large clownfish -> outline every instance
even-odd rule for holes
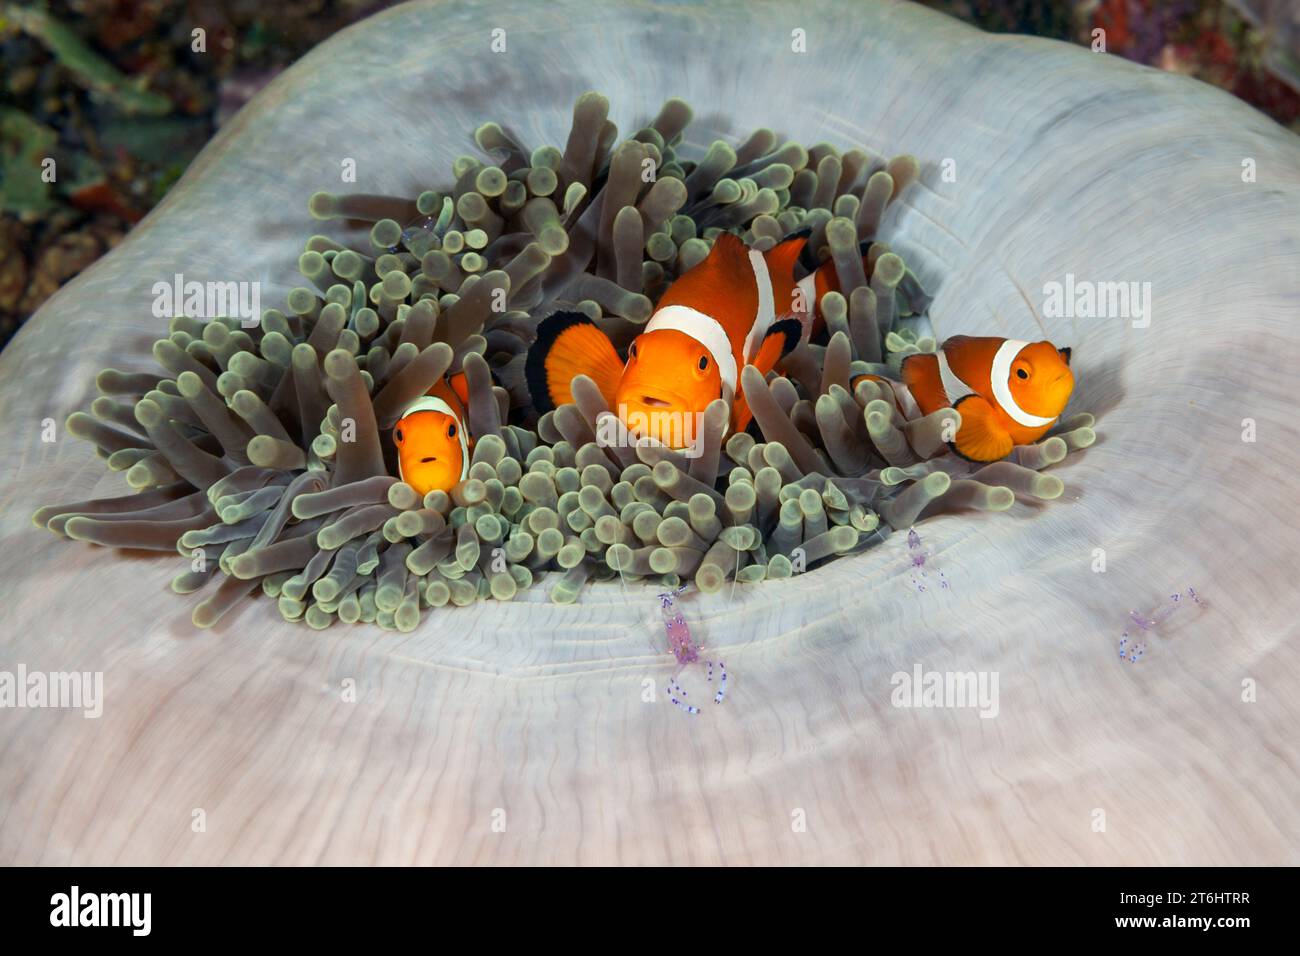
[[[578,374],[588,375],[593,380],[607,403],[633,432],[678,449],[689,443],[698,414],[720,396],[732,406],[729,430],[742,431],[752,417],[738,384],[739,372],[749,363],[766,375],[784,355],[811,336],[821,296],[838,288],[832,261],[796,282],[795,265],[808,239],[800,233],[763,252],[748,249],[736,234],[721,233],[706,258],[683,274],[667,289],[643,331],[630,344],[625,362],[603,331],[581,312],[557,312],[538,325],[538,339],[529,350],[525,372],[535,407],[540,413],[572,400],[569,383]]]
[[[1075,382],[1069,364],[1071,348],[1058,348],[1046,340],[1034,343],[993,337],[954,336],[946,340],[937,352],[914,354],[903,360],[901,371],[903,380],[922,415],[950,407],[960,412],[962,424],[950,445],[961,457],[977,462],[991,462],[1006,457],[1015,445],[1029,444],[1040,439],[1057,420],[1069,400]]]
[[[449,491],[468,474],[473,443],[466,429],[468,389],[464,373],[460,372],[441,381],[405,409],[393,429],[393,440],[398,452],[399,477],[423,496],[433,490]]]

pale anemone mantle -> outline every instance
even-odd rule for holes
[[[291,68],[232,122],[161,205],[118,249],[51,300],[0,357],[6,472],[3,481],[4,659],[36,669],[104,672],[104,715],[94,722],[53,710],[5,710],[0,863],[618,862],[1297,863],[1297,735],[1300,668],[1294,645],[1297,444],[1293,432],[1300,252],[1300,149],[1295,138],[1230,96],[1192,81],[1044,40],[989,36],[909,4],[496,4],[404,5],[346,31]],[[1059,470],[1068,492],[1049,508],[1019,504],[1009,515],[936,518],[922,529],[954,589],[943,596],[912,591],[902,542],[795,578],[683,603],[698,636],[734,676],[726,704],[687,719],[662,698],[667,658],[650,653],[657,613],[645,594],[603,584],[574,606],[489,602],[437,617],[408,637],[356,626],[317,634],[285,625],[268,602],[249,603],[202,639],[168,586],[175,562],[113,556],[33,530],[27,517],[39,504],[121,492],[81,441],[40,442],[40,424],[86,404],[99,368],[147,369],[158,323],[150,314],[151,285],[176,273],[262,283],[263,302],[283,301],[309,221],[303,203],[355,159],[360,190],[412,196],[468,146],[466,131],[490,117],[538,144],[563,136],[576,95],[591,88],[608,94],[624,130],[676,95],[694,104],[701,140],[774,124],[787,138],[920,156],[924,177],[889,213],[890,239],[935,292],[935,330],[1049,339],[1074,348],[1078,407],[1099,413],[1102,440]],[[1152,321],[1042,317],[1042,288],[1065,277],[1152,283]],[[999,712],[891,706],[891,674],[924,670],[998,673]],[[1190,583],[1212,607],[1129,666],[1114,651],[1126,614]],[[506,30],[507,52],[491,52],[491,29]],[[794,28],[806,30],[808,53],[790,50]]]

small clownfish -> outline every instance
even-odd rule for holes
[[[464,373],[460,372],[441,381],[405,409],[393,430],[393,440],[398,452],[399,477],[422,496],[433,490],[449,491],[468,475],[472,442],[465,426],[467,417],[468,389]]]
[[[901,367],[903,381],[922,416],[950,406],[960,412],[962,424],[950,446],[959,456],[975,462],[993,462],[1008,456],[1015,445],[1031,444],[1043,436],[1056,421],[1069,400],[1075,382],[1069,366],[1071,348],[1059,348],[1046,341],[1032,343],[995,337],[954,336],[946,340],[937,352],[908,355]]]
[[[809,236],[797,233],[764,252],[749,250],[736,234],[721,233],[706,258],[679,277],[664,294],[642,333],[631,342],[624,362],[605,333],[581,312],[557,312],[538,325],[538,339],[529,350],[525,370],[529,389],[539,414],[572,400],[569,382],[580,373],[591,377],[608,405],[633,432],[678,449],[691,443],[696,417],[713,401],[721,397],[733,407],[728,430],[742,432],[752,417],[739,386],[739,372],[749,363],[765,374],[801,342],[807,342],[820,318],[817,306],[825,293],[839,288],[832,260],[796,282],[795,267]]]

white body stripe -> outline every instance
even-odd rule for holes
[[[723,396],[729,404],[736,395],[738,372],[737,366],[730,342],[723,326],[710,316],[686,306],[672,305],[658,310],[645,325],[645,333],[666,329],[682,332],[700,343],[710,354],[718,367],[723,386]]]
[[[1021,408],[1010,391],[1009,384],[1010,371],[1013,361],[1029,343],[1019,340],[1006,340],[999,348],[993,359],[990,375],[992,388],[995,397],[1002,408],[1013,420],[1025,427],[1040,427],[1050,424],[1054,419],[1031,414]]]
[[[465,427],[459,416],[445,400],[431,395],[424,395],[414,401],[403,412],[401,418],[416,412],[425,411],[441,412],[450,416],[457,424],[457,434],[462,452],[462,468],[460,476],[462,480],[468,477],[470,458]],[[401,464],[399,455],[399,477],[401,477]]]
[[[951,407],[962,398],[976,393],[969,386],[954,373],[949,364],[945,351],[941,347],[936,353],[941,384],[942,389],[947,398],[948,406]]]
[[[774,296],[770,276],[763,253],[756,250],[749,250],[749,258],[754,271],[757,289],[758,303],[757,311],[744,345],[743,356],[747,362],[753,359],[769,329],[775,320]]]

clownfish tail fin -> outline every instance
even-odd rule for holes
[[[605,400],[612,407],[624,364],[607,335],[583,313],[566,311],[554,313],[539,324],[537,340],[530,346],[525,363],[525,379],[535,408],[539,414],[573,401],[569,385],[576,375],[586,375],[593,379]]]

